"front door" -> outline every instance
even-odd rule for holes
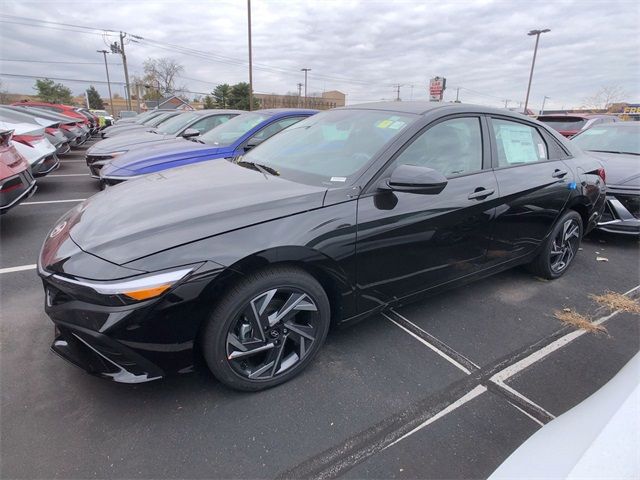
[[[358,199],[357,275],[360,294],[359,311],[363,312],[392,301],[473,273],[483,264],[490,239],[494,206],[498,196],[496,178],[490,167],[490,152],[487,142],[483,142],[483,120],[481,116],[465,116],[446,119],[428,127],[414,137],[385,169],[381,179],[388,177],[397,166],[404,164],[424,166],[435,169],[448,178],[447,186],[438,195],[376,190],[364,194]]]

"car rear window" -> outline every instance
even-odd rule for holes
[[[578,131],[582,129],[587,123],[587,119],[579,117],[543,117],[538,117],[538,120],[548,125],[557,131]]]

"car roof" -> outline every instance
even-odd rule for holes
[[[575,113],[571,113],[567,112],[569,113],[551,114],[539,115],[538,118],[546,118],[544,119],[555,118],[561,119],[568,118],[581,118],[585,119],[598,118],[610,118],[612,115],[597,114]]]
[[[225,109],[201,109],[203,110],[187,111],[183,113],[189,113],[196,114],[201,116],[213,114],[230,114],[228,113],[237,114],[247,113],[241,110]]]
[[[243,113],[249,113],[256,112],[265,113],[273,115],[280,115],[300,113],[307,114],[311,115],[319,112],[319,110],[312,109],[292,108],[271,108],[269,109],[264,109],[254,110],[250,112],[248,111],[243,111]]]
[[[338,108],[338,110],[347,109],[363,109],[387,111],[391,112],[424,115],[433,111],[442,109],[450,113],[462,112],[473,113],[484,113],[515,117],[516,118],[526,118],[530,120],[532,118],[511,110],[466,103],[444,102],[416,101],[386,101],[352,105]]]

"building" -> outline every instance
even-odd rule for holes
[[[321,110],[325,110],[338,107],[345,106],[346,96],[344,93],[337,91],[330,91],[321,93],[321,96],[313,95],[307,97],[306,102],[304,97],[295,94],[291,95],[266,94],[258,93],[254,93],[254,97],[260,100],[260,108],[308,108]]]

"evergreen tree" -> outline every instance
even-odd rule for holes
[[[87,95],[90,109],[104,109],[104,104],[99,94],[92,84],[87,91]]]
[[[217,106],[215,101],[210,95],[206,95],[204,98],[203,105],[204,109],[213,109]]]
[[[232,86],[229,93],[229,97],[228,108],[247,110],[249,109],[249,84],[245,82],[241,82]],[[260,107],[260,103],[258,99],[257,100],[254,95],[253,101],[253,105],[254,109],[258,109]]]
[[[215,87],[212,93],[215,104],[218,108],[224,109],[229,108],[229,99],[231,87],[227,84],[221,84]]]

